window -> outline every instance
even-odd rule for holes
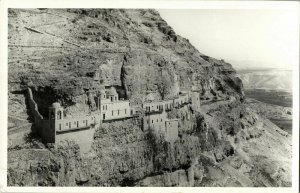
[[[161,121],[162,123],[162,118]]]
[[[62,114],[61,111],[58,111],[57,114],[57,119],[61,119],[62,118]]]
[[[119,109],[118,111],[118,116],[119,114]]]
[[[157,108],[158,110],[158,106],[157,104]]]
[[[147,120],[147,124],[149,124],[149,120]]]
[[[112,111],[112,117],[113,115],[113,109]]]
[[[117,96],[115,96],[115,100],[117,100]]]
[[[59,124],[59,130],[61,130],[61,124]]]
[[[152,122],[153,124],[153,119]]]
[[[128,109],[125,109],[125,115],[127,113],[126,110]]]
[[[55,117],[54,112],[51,112],[50,115],[50,119],[55,119]]]
[[[66,123],[66,126],[68,126],[68,123]]]
[[[104,107],[103,105],[103,109],[104,111]]]
[[[158,123],[158,118],[157,121]]]

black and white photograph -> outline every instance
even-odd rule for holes
[[[7,139],[6,149],[7,161],[5,187],[199,187],[256,187],[293,187],[293,170],[298,169],[293,161],[299,136],[299,122],[295,122],[295,117],[299,118],[299,109],[293,108],[295,94],[299,97],[298,83],[299,57],[299,9],[292,9],[288,1],[285,7],[266,8],[215,9],[189,8],[89,8],[72,6],[59,8],[31,7],[7,7],[7,65],[7,91],[5,91],[7,115],[2,116],[7,122],[4,134]]]

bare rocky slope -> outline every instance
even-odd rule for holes
[[[266,119],[261,117],[244,102],[243,86],[235,71],[229,63],[202,54],[191,45],[188,40],[177,35],[155,10],[76,9],[9,9],[9,68],[8,72],[9,104],[8,185],[15,186],[190,186],[291,186],[291,136]],[[32,88],[34,97],[39,106],[39,111],[47,117],[48,106],[53,102],[58,101],[72,114],[87,113],[93,110],[95,106],[93,90],[114,84],[121,97],[131,100],[131,104],[139,104],[145,100],[147,91],[154,91],[156,99],[167,99],[179,90],[191,90],[192,85],[201,91],[201,112],[197,112],[188,107],[172,112],[168,116],[180,118],[179,138],[173,143],[167,142],[154,133],[144,132],[130,120],[116,122],[111,124],[104,124],[96,130],[91,152],[81,156],[79,146],[71,142],[60,144],[56,148],[42,145],[36,136],[30,133],[31,119],[27,111],[26,99],[23,92],[26,87]],[[183,118],[186,113],[190,115],[192,121],[187,121]]]

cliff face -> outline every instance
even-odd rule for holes
[[[89,108],[93,108],[93,103],[87,93],[94,87],[103,87],[109,85],[116,85],[122,94],[134,103],[142,102],[147,91],[155,91],[157,99],[168,98],[179,90],[190,90],[192,85],[203,91],[203,96],[211,97],[217,94],[223,95],[242,96],[243,91],[241,83],[231,65],[225,62],[211,58],[200,53],[185,39],[177,35],[159,15],[157,11],[151,10],[107,10],[103,9],[89,10],[35,9],[37,10],[9,10],[9,91],[18,90],[22,86],[35,88],[34,96],[40,105],[40,111],[45,114],[44,110],[54,101],[59,100],[72,112],[85,110],[86,101],[89,101]]]
[[[261,119],[244,104],[243,86],[231,65],[222,60],[215,59],[198,52],[187,40],[177,35],[155,10],[61,9],[37,9],[31,10],[9,9],[9,101],[13,106],[9,108],[9,113],[13,114],[19,106],[26,113],[25,99],[20,100],[23,88],[31,87],[41,114],[46,115],[48,106],[55,101],[60,101],[67,111],[75,114],[91,112],[94,108],[93,93],[94,88],[100,89],[113,84],[122,98],[128,98],[132,104],[138,104],[144,101],[147,91],[153,91],[155,99],[167,99],[180,90],[190,91],[193,86],[201,91],[201,112],[195,112],[192,108],[186,107],[168,114],[179,119],[179,137],[174,143],[170,143],[154,133],[144,132],[130,120],[107,124],[96,130],[92,150],[88,155],[80,155],[78,146],[72,143],[60,144],[58,148],[45,147],[27,141],[9,147],[8,160],[9,158],[8,185],[83,186],[278,186],[290,186],[290,168],[289,159],[284,160],[285,165],[274,156],[269,159],[268,151],[261,154],[255,150],[248,150],[253,146],[259,146],[264,140],[271,141],[275,152],[284,157],[288,155],[290,148],[287,142],[290,136],[272,130],[273,126]],[[265,165],[269,166],[275,163],[279,166],[273,170],[266,170]],[[183,118],[187,113],[191,117],[189,122]]]

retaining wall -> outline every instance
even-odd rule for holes
[[[166,120],[165,125],[165,137],[167,141],[175,141],[178,137],[178,121],[177,119],[173,119],[171,120]]]
[[[67,140],[73,140],[79,145],[81,154],[82,153],[86,153],[89,151],[94,140],[94,136],[95,128],[93,128],[87,127],[89,128],[79,130],[62,133],[56,135],[56,142],[61,142]]]

